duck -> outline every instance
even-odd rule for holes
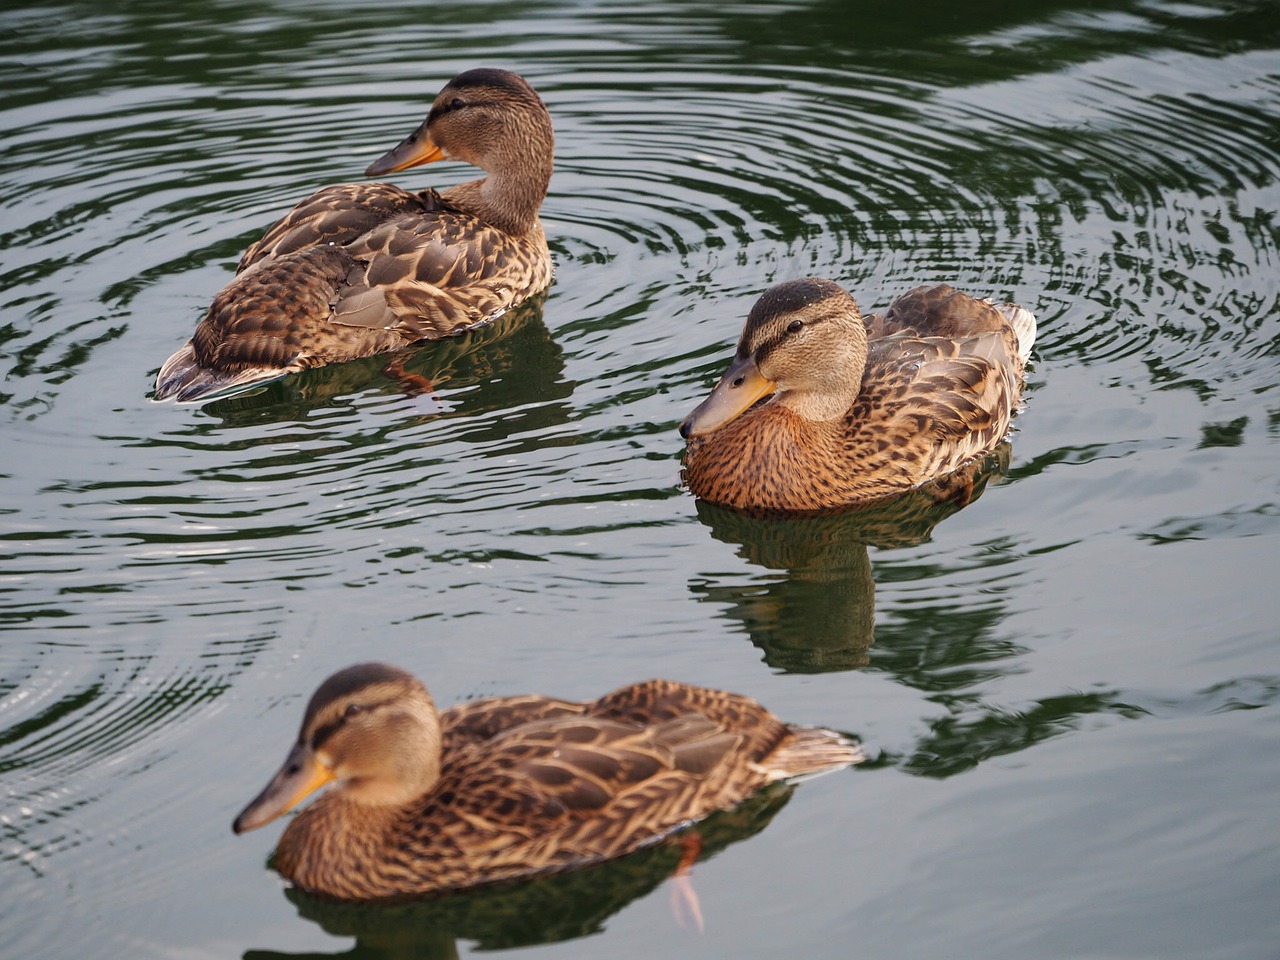
[[[1007,436],[1021,400],[1025,369],[1036,334],[1036,316],[1022,306],[974,298],[945,283],[917,286],[896,299],[883,314],[863,317],[853,296],[832,279],[812,277],[778,283],[765,291],[749,312],[729,368],[710,393],[678,426],[684,440],[683,481],[696,497],[725,508],[765,517],[820,515],[853,510],[892,499],[949,474],[993,452]]]
[[[472,701],[438,712],[424,684],[403,668],[383,663],[359,663],[340,670],[321,683],[306,706],[299,734],[278,772],[232,823],[236,834],[264,826],[325,785],[333,786],[291,819],[275,847],[274,868],[304,894],[335,901],[376,901],[435,896],[532,878],[614,860],[657,843],[715,812],[729,809],[770,785],[848,766],[863,759],[856,742],[828,729],[785,724],[752,698],[658,678],[624,686],[596,700],[583,702],[520,694]]]
[[[553,266],[539,212],[552,175],[554,136],[549,111],[531,84],[511,71],[479,67],[457,75],[440,91],[420,127],[366,169],[366,177],[377,177],[448,158],[479,166],[487,176],[444,189],[412,192],[386,182],[329,185],[301,201],[242,254],[234,278],[218,293],[189,341],[165,361],[158,374],[153,399],[187,403],[204,402],[243,392],[304,369],[399,350],[412,343],[459,334],[492,320],[550,285]]]

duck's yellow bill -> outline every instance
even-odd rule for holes
[[[776,391],[776,384],[763,376],[753,358],[749,356],[744,358],[736,358],[709,396],[682,422],[679,429],[681,436],[687,439],[708,434],[722,427],[746,411],[760,399]]]
[[[433,142],[427,133],[425,122],[398,145],[369,166],[366,171],[366,176],[375,177],[444,159],[444,154],[440,147]]]
[[[333,771],[317,761],[314,755],[301,744],[296,744],[284,764],[260,794],[246,806],[233,823],[233,832],[239,834],[262,826],[293,808],[309,795],[335,779]]]

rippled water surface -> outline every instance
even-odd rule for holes
[[[410,4],[210,3],[53,4],[0,13],[0,630],[0,953],[14,957],[433,956],[542,943],[524,956],[1271,957],[1280,941],[1280,704],[1280,484],[1280,10],[1269,1],[897,5],[687,2]],[[420,673],[441,702],[531,690],[582,698],[654,674],[749,692],[786,717],[856,732],[874,760],[722,817],[693,876],[707,924],[701,935],[676,924],[663,883],[669,850],[594,876],[468,902],[390,911],[330,911],[286,893],[264,863],[279,826],[233,839],[228,824],[284,755],[309,692],[338,665],[376,657]],[[557,126],[557,167],[543,215],[558,267],[549,296],[481,332],[416,351],[407,366],[433,379],[435,394],[410,396],[372,360],[318,371],[201,410],[150,403],[154,371],[189,333],[245,246],[294,201],[322,184],[349,180],[416,125],[445,79],[476,64],[517,68],[545,97]],[[770,282],[812,273],[838,278],[872,309],[918,282],[942,280],[1031,307],[1041,331],[1013,446],[985,467],[978,501],[951,517],[915,512],[798,523],[749,521],[698,505],[679,487],[679,422],[724,368],[748,307]],[[445,163],[398,176],[409,186],[457,182],[472,171]]]

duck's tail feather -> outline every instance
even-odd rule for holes
[[[278,367],[248,367],[230,370],[201,366],[196,359],[192,343],[188,342],[165,362],[157,376],[153,399],[157,401],[174,401],[178,403],[205,403],[242,393],[250,389],[264,385],[285,376],[289,371]]]
[[[763,762],[773,780],[788,780],[820,774],[862,762],[865,757],[859,745],[846,735],[829,729],[809,727],[790,727],[791,736]]]
[[[1025,364],[1029,358],[1037,333],[1037,321],[1035,315],[1025,308],[1013,303],[999,303],[994,305],[999,312],[1006,318],[1016,333],[1018,340],[1018,351],[1021,361]]]

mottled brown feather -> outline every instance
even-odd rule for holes
[[[590,703],[528,697],[490,699],[456,706],[437,716],[424,687],[409,674],[386,665],[363,664],[338,672],[313,697],[291,762],[311,750],[348,781],[319,798],[295,817],[279,840],[274,863],[282,875],[313,895],[360,901],[426,895],[527,878],[622,856],[654,843],[691,822],[733,806],[770,783],[858,762],[861,753],[846,738],[831,731],[786,725],[753,700],[738,695],[661,680],[629,685]],[[404,760],[420,740],[435,748],[434,760],[412,765]],[[379,789],[399,796],[405,778],[421,781],[399,802],[378,802]],[[277,803],[266,791],[237,819],[237,830],[263,802]]]
[[[451,157],[481,165],[490,176],[441,191],[410,192],[386,183],[330,185],[300,202],[242,255],[235,278],[218,294],[190,341],[165,362],[157,378],[155,397],[193,403],[228,395],[303,369],[400,349],[412,343],[452,335],[493,319],[549,285],[552,274],[551,258],[537,213],[547,191],[554,142],[549,115],[535,92],[520,78],[504,71],[480,70],[460,74],[439,94],[424,126],[408,139],[430,137]],[[452,103],[467,99],[470,109],[453,109]]]
[[[692,493],[710,502],[759,515],[797,515],[832,512],[882,501],[950,473],[995,449],[1007,434],[1020,399],[1024,364],[1034,336],[1034,318],[1022,308],[992,305],[943,285],[915,288],[896,301],[883,316],[861,318],[852,297],[831,281],[811,279],[773,287],[751,313],[739,343],[737,363],[753,365],[774,388],[773,397],[699,436],[690,426],[700,414],[696,411],[681,429],[689,434],[683,475]],[[723,379],[712,397],[732,389]]]

